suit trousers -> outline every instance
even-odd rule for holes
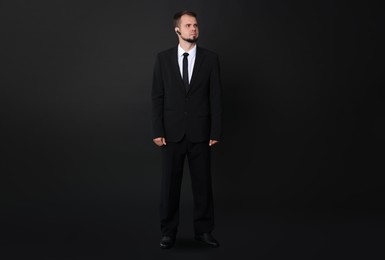
[[[193,225],[195,234],[206,233],[212,232],[214,225],[214,217],[213,198],[211,172],[211,149],[207,141],[199,143],[192,143],[185,136],[180,142],[167,142],[167,145],[161,147],[162,153],[162,170],[161,193],[160,209],[161,229],[162,235],[175,236],[178,230],[179,218],[179,209],[180,195],[183,172],[185,158],[188,157],[189,169],[190,173],[194,204],[194,221]]]

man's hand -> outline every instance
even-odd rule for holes
[[[157,146],[161,146],[166,145],[166,142],[164,137],[157,137],[159,138],[154,138],[153,141]]]
[[[209,142],[209,146],[212,146],[218,143],[218,141],[216,140],[210,140]]]

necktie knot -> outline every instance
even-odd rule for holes
[[[185,52],[186,53],[183,53],[184,58],[185,57],[189,56],[189,53]]]

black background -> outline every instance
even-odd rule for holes
[[[339,1],[126,1],[0,1],[1,99],[1,254],[17,259],[22,255],[44,259],[193,259],[222,259],[243,256],[247,259],[340,259],[346,257],[364,259],[382,259],[383,234],[385,230],[383,196],[385,110],[383,100],[384,40],[384,3]],[[160,234],[158,211],[160,187],[160,153],[151,139],[150,91],[153,65],[156,53],[176,45],[177,39],[172,26],[172,14],[185,8],[197,11],[200,28],[199,45],[216,52],[220,55],[224,96],[224,138],[213,150],[213,173],[216,222],[215,234],[222,245],[219,249],[207,249],[192,239],[192,198],[188,172],[185,172],[181,202],[181,222],[176,247],[170,251],[161,251],[158,245]]]

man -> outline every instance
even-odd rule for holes
[[[221,135],[221,87],[218,55],[195,45],[199,35],[198,25],[195,12],[183,11],[174,15],[174,28],[179,40],[179,46],[160,52],[157,56],[154,68],[152,91],[152,118],[154,143],[160,147],[162,154],[162,178],[160,212],[162,237],[159,246],[164,249],[170,248],[174,245],[179,221],[179,203],[184,160],[188,156],[194,202],[194,225],[195,239],[213,247],[219,247],[218,241],[211,234],[214,227],[214,215],[210,163],[210,150],[212,146],[218,143]]]

